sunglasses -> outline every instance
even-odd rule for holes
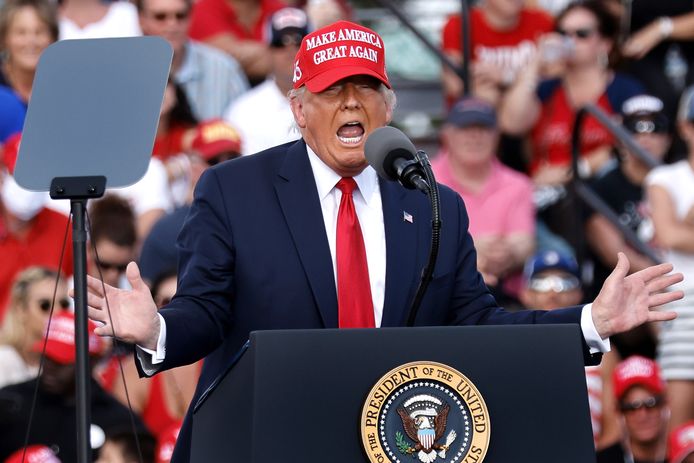
[[[164,22],[168,19],[174,19],[178,22],[181,22],[185,20],[189,17],[189,10],[181,11],[167,13],[169,12],[151,12],[150,14],[151,18],[158,22]]]
[[[635,134],[654,133],[668,133],[668,125],[661,120],[657,119],[637,119],[635,120],[629,120],[625,121],[624,125],[626,129]]]
[[[118,270],[118,273],[124,273],[126,270],[128,263],[114,263],[102,261],[98,261],[98,265],[102,271]]]
[[[563,277],[555,275],[548,276],[531,278],[529,282],[529,289],[539,292],[549,292],[551,291],[559,293],[576,289],[581,285],[577,277],[571,276]]]
[[[557,29],[557,33],[563,36],[576,38],[579,39],[586,39],[594,35],[596,29],[590,28],[578,28],[580,29],[571,30],[561,29]]]
[[[46,313],[50,311],[52,303],[51,299],[40,299],[38,302],[38,306],[41,310],[41,311]],[[66,310],[70,308],[70,302],[67,298],[62,298],[56,301],[62,310]]]
[[[620,404],[620,410],[625,413],[632,412],[642,409],[653,409],[662,405],[663,401],[663,397],[650,397],[646,399],[641,401],[627,402]]]

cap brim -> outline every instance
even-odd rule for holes
[[[344,66],[332,67],[308,80],[303,83],[312,93],[318,93],[323,91],[338,81],[352,76],[365,75],[373,77],[377,79],[389,88],[392,88],[386,77],[373,70],[362,66],[353,66],[348,65]]]
[[[679,453],[672,459],[671,463],[682,463],[686,457],[690,456],[690,455],[694,454],[694,445],[691,445],[687,447],[682,449],[681,449]]]
[[[45,356],[50,359],[58,363],[65,365],[75,363],[75,354],[74,350],[70,352],[62,347],[53,345],[49,342],[46,346]],[[32,351],[40,353],[43,351],[43,341],[37,341],[34,345]]]

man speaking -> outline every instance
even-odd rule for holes
[[[349,22],[338,22],[306,35],[296,56],[291,107],[303,139],[210,168],[197,184],[195,199],[179,239],[180,256],[178,293],[159,314],[134,262],[126,270],[133,288],[130,292],[108,287],[104,296],[100,281],[89,279],[89,317],[102,323],[96,334],[116,336],[139,346],[138,358],[146,375],[206,358],[196,394],[203,392],[245,343],[251,330],[403,326],[428,254],[431,214],[428,200],[423,194],[380,179],[364,158],[364,143],[370,132],[389,123],[396,100],[385,70],[384,43],[372,30]],[[652,307],[683,297],[681,292],[661,292],[682,278],[667,263],[627,276],[629,264],[624,255],[592,305],[557,310],[508,313],[497,306],[476,268],[476,258],[462,199],[450,190],[440,186],[442,225],[440,251],[434,275],[416,318],[416,326],[533,323],[577,323],[582,327],[586,360],[591,361],[591,354],[609,349],[607,337],[648,321],[671,319],[675,314],[651,311]],[[189,460],[190,419],[185,420],[173,461]],[[107,316],[105,295],[108,299],[113,325]]]

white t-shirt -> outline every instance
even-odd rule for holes
[[[233,101],[224,114],[224,119],[241,133],[242,145],[242,155],[253,154],[271,147],[299,139],[301,135],[295,125],[288,98],[282,94],[272,78],[269,78],[259,85],[243,94]]]
[[[60,40],[67,39],[109,38],[114,37],[131,37],[143,35],[141,31],[136,7],[132,3],[125,1],[115,1],[109,5],[108,13],[101,20],[87,25],[83,28],[81,28],[71,20],[62,16],[59,21],[59,36]]]
[[[30,366],[26,364],[14,347],[7,345],[0,345],[0,388],[8,385],[15,384],[29,380],[36,377],[38,371],[37,367]]]
[[[694,204],[694,171],[686,159],[673,164],[658,166],[651,171],[646,178],[645,182],[646,186],[659,186],[667,191],[673,203],[677,219],[684,219]],[[694,290],[694,254],[685,253],[674,250],[665,250],[665,261],[672,263],[675,271],[683,273],[685,277],[684,281],[674,286],[673,289]]]

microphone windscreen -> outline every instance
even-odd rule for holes
[[[377,172],[382,177],[387,179],[396,181],[398,180],[394,165],[395,158],[403,158],[407,160],[414,159],[416,151],[415,147],[408,137],[404,133],[398,129],[390,126],[386,126],[374,130],[368,137],[365,143],[364,149],[366,160]]]

